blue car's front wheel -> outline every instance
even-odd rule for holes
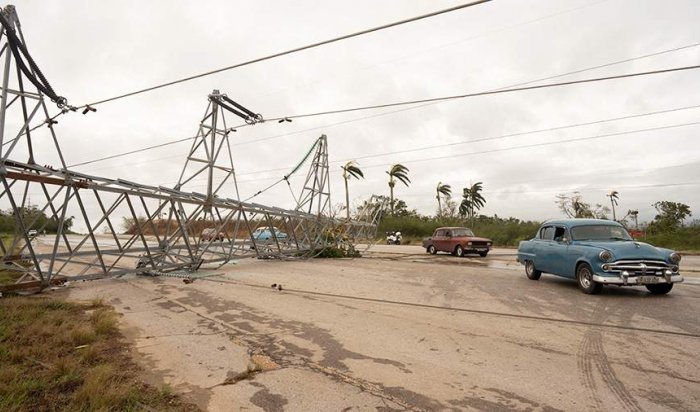
[[[525,269],[528,279],[534,280],[538,280],[541,276],[542,272],[536,269],[533,261],[529,260],[528,259],[525,263]]]
[[[651,294],[666,294],[670,292],[671,291],[673,287],[673,283],[667,283],[663,284],[652,284],[646,285],[646,287]]]
[[[601,292],[603,285],[593,280],[593,272],[590,266],[586,263],[582,263],[577,267],[576,276],[577,282],[579,287],[583,293],[590,294],[597,294]]]

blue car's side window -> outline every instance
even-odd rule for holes
[[[563,240],[566,236],[566,229],[563,227],[556,227],[555,229],[553,241],[562,242]]]
[[[552,240],[554,239],[555,229],[553,226],[548,226],[543,228],[539,237],[543,240]]]

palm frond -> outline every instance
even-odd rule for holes
[[[409,170],[407,167],[401,164],[394,164],[390,169],[390,170],[389,174],[394,175],[403,173],[404,174],[408,172]]]
[[[411,182],[410,181],[409,177],[405,174],[397,174],[393,176],[398,180],[401,181],[404,185],[409,186],[407,185]]]
[[[353,165],[350,165],[345,169],[349,175],[358,179],[360,178],[364,178],[364,175],[361,169],[357,166]]]
[[[443,184],[440,182],[437,187],[437,193],[449,197],[451,196],[451,186],[447,184]]]
[[[386,172],[390,178],[390,186],[393,187],[392,183],[393,183],[395,179],[401,181],[404,185],[408,186],[408,183],[410,183],[410,179],[407,174],[409,170],[407,167],[401,164],[396,164],[391,166],[390,170]]]
[[[469,214],[469,211],[471,207],[471,205],[468,199],[463,199],[459,207],[459,213],[461,216],[465,216]]]

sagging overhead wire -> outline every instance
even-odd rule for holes
[[[487,136],[447,143],[423,146],[415,148],[364,155],[345,159],[331,161],[330,164],[340,164],[352,160],[360,160],[391,155],[410,153],[441,148],[488,141],[504,139],[512,137],[522,136],[534,134],[561,130],[579,127],[588,126],[630,119],[639,118],[700,108],[700,104],[654,111],[591,121],[549,127],[510,133],[494,136]],[[285,170],[288,168],[281,168],[271,169],[249,172],[238,174],[238,176],[243,176]]]
[[[422,158],[401,161],[402,164],[409,164],[436,160],[440,160],[493,153],[514,150],[537,147],[542,147],[577,142],[587,141],[647,132],[671,129],[699,125],[700,121],[695,122],[679,123],[662,126],[638,129],[628,130],[604,134],[599,134],[553,141],[535,143],[505,147],[465,153],[460,153],[448,155]],[[365,165],[361,168],[366,169],[389,166],[396,162],[367,165]],[[264,177],[262,178],[255,178],[239,181],[241,182],[268,181],[276,178],[274,177]],[[241,176],[256,173],[267,172],[265,171],[260,171],[256,172],[239,174]],[[341,173],[340,169],[337,170],[333,169],[329,173]],[[282,181],[281,179],[277,182],[273,186]],[[268,171],[278,171],[278,169]]]
[[[294,192],[289,182],[289,178],[295,173],[299,171],[304,164],[309,158],[321,141],[322,136],[317,139],[314,142],[299,163],[293,167],[291,171],[285,175],[279,180],[267,187],[261,190],[258,190],[255,194],[244,200],[246,202],[253,198],[266,192],[279,184],[283,182],[287,182],[287,186],[289,186],[289,190],[292,192],[292,196],[294,196]]]
[[[155,90],[207,76],[260,62],[306,50],[333,43],[390,28],[436,16],[456,11],[492,1],[493,0],[478,0],[448,8],[413,17],[359,31],[284,51],[218,69],[150,87],[94,102],[80,107],[93,106],[117,100]]]
[[[557,87],[598,82],[652,75],[684,71],[700,69],[700,65],[691,65],[687,66],[675,67],[649,71],[629,73],[625,74],[600,77],[529,86],[499,89],[480,92],[462,94],[404,101],[331,110],[306,114],[292,115],[285,116],[284,118],[295,119],[321,116],[368,110],[394,107],[425,103],[437,102],[489,95],[510,93],[524,91]],[[271,121],[279,120],[281,117],[268,119]]]
[[[692,70],[700,68],[700,65],[695,65],[642,72],[631,73],[604,77],[593,78],[531,86],[498,89],[487,91],[423,99],[357,107],[305,114],[267,119],[269,121],[278,121],[282,119],[288,119],[312,117],[351,112],[391,107],[405,106],[422,103],[427,103],[427,104],[487,95],[508,93],[538,89],[542,89],[572,85],[606,81],[682,71]],[[128,155],[189,140],[193,138],[187,138],[138,149],[123,153],[92,160],[69,166],[70,167],[84,165]],[[239,145],[253,143],[271,139],[269,138],[264,138],[236,144]],[[245,126],[248,124],[243,124],[233,127],[237,129]],[[285,136],[285,135],[273,136],[273,138]],[[578,70],[577,74],[583,70]],[[563,74],[557,77],[567,75]]]
[[[225,109],[244,119],[247,125],[252,125],[264,121],[262,116],[253,112],[224,95],[212,95],[208,98],[213,101],[214,101]],[[103,157],[89,161],[74,164],[67,166],[70,168],[94,163],[138,153],[175,144],[193,140],[199,137],[199,134],[197,135],[149,146],[142,148],[108,156]],[[232,104],[241,110],[241,111],[234,109],[222,102],[222,100]],[[236,131],[236,129],[245,125],[240,125],[226,129],[229,131]]]
[[[281,182],[286,181],[289,187],[289,178],[298,171],[309,158],[312,154],[319,144],[322,138],[320,137],[316,139],[308,151],[297,165],[292,168],[290,172],[289,172],[277,181],[276,182],[257,192],[248,198],[243,201],[246,202],[271,189]],[[293,190],[292,195],[294,196]],[[291,185],[290,188],[291,191]]]
[[[700,46],[699,42],[672,48],[624,59],[567,72],[505,86],[492,90],[502,90],[514,87],[527,85],[538,82],[562,77],[575,74],[579,74],[584,72],[643,59],[695,47]],[[93,160],[70,166],[69,167],[94,163],[101,161],[132,154],[189,140],[195,137],[180,139],[153,146],[137,149],[127,152]],[[419,108],[434,104],[441,103],[441,100],[411,107],[404,107],[397,110],[340,122],[330,125],[344,124],[368,118],[383,116],[395,113]],[[286,136],[291,134],[288,133],[234,144],[234,146],[244,145]],[[317,127],[291,133],[292,134],[308,131],[318,130],[329,126],[328,125]],[[280,117],[275,119],[278,123],[291,122],[288,117]],[[243,127],[244,125],[233,126],[233,129]]]
[[[610,133],[553,141],[527,144],[502,148],[491,149],[480,151],[422,158],[411,160],[407,160],[400,162],[403,164],[408,164],[428,161],[439,160],[477,155],[493,153],[519,149],[539,147],[568,143],[586,141],[606,138],[625,135],[678,128],[699,125],[700,121],[680,123],[669,125],[646,128]],[[364,165],[363,169],[387,166],[388,162],[382,164]]]
[[[621,60],[588,67],[567,72],[503,86],[492,90],[502,90],[510,88],[517,87],[571,75],[634,61],[700,46],[700,42],[690,44],[673,48],[650,53]],[[409,107],[403,107],[397,110],[389,111],[377,114],[330,124],[285,134],[278,135],[257,139],[247,141],[235,144],[237,146],[245,145],[287,136],[303,132],[323,129],[330,126],[334,126],[353,122],[370,118],[386,116],[391,114],[413,110],[444,102],[439,100]],[[285,121],[289,122],[293,121],[287,117],[279,118],[278,122],[281,123]],[[451,100],[444,100],[445,102]]]
[[[89,161],[74,164],[67,166],[70,168],[94,163],[102,161],[116,158],[138,153],[154,149],[196,139],[200,135],[196,135],[185,138],[146,147],[134,150],[113,155],[107,156]]]

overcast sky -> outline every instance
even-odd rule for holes
[[[621,210],[638,209],[640,221],[654,218],[653,202],[661,200],[684,202],[700,215],[700,124],[626,134],[617,133],[700,121],[700,108],[567,129],[468,143],[472,140],[658,111],[700,105],[700,70],[465,99],[398,111],[394,108],[298,119],[290,123],[269,122],[241,129],[233,135],[233,156],[242,198],[246,198],[288,172],[267,170],[294,166],[321,133],[329,137],[333,204],[345,200],[339,165],[356,158],[367,179],[350,182],[351,200],[355,205],[372,194],[388,194],[386,169],[395,162],[409,167],[410,187],[397,184],[395,195],[423,214],[436,213],[435,187],[440,181],[451,185],[458,202],[463,187],[481,180],[486,201],[482,214],[540,220],[562,216],[555,204],[555,194],[579,190],[587,202],[607,204],[606,192],[619,190]],[[97,106],[97,113],[63,115],[56,129],[68,164],[195,135],[212,89],[217,89],[266,118],[488,90],[700,42],[700,1],[578,0],[498,0],[477,6]],[[457,1],[279,1],[257,2],[225,1],[26,1],[15,3],[29,51],[57,92],[79,105],[461,3]],[[190,145],[182,143],[130,156],[75,168],[83,172],[151,184],[174,186]],[[700,46],[556,79],[560,81],[700,64]],[[290,208],[295,203],[287,187],[280,185],[255,199],[259,203]],[[610,137],[514,149],[507,148],[601,135],[618,134]],[[306,166],[290,180],[299,192],[306,170]],[[194,181],[189,190],[204,191],[204,181]],[[231,125],[241,122],[231,115],[226,122]]]

